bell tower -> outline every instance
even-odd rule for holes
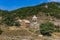
[[[36,24],[37,22],[37,18],[35,14],[32,18],[32,22]]]
[[[37,16],[35,14],[32,18],[32,21],[31,26],[36,29],[38,25],[36,24],[38,24],[37,20]]]

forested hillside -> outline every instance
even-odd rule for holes
[[[57,18],[60,18],[60,14],[59,16],[60,12],[60,3],[55,2],[51,2],[49,3],[44,3],[39,5],[28,7],[20,8],[12,11],[12,13],[16,13],[18,17],[19,16],[21,18],[23,18],[27,16],[36,15],[40,12],[43,12],[48,15],[49,13],[52,17],[53,16]]]
[[[15,10],[10,11],[4,10],[0,10],[0,17],[2,17],[2,18],[0,22],[0,23],[9,25],[13,25],[16,23],[15,20],[16,22],[15,18],[18,17],[21,19],[23,19],[29,16],[38,15],[40,11],[41,12],[44,12],[41,14],[45,13],[48,17],[50,14],[51,18],[52,16],[58,19],[60,19],[60,3],[54,2],[48,2],[50,3],[45,3],[34,6],[25,7],[23,8],[19,8]]]

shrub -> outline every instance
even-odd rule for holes
[[[46,35],[51,36],[50,32],[51,34],[54,30],[55,25],[54,24],[50,22],[45,22],[47,23],[42,23],[40,26],[40,32],[42,35]]]
[[[0,27],[0,35],[1,35],[3,31],[2,31]]]
[[[56,32],[60,32],[60,26],[56,26],[54,31]]]
[[[20,26],[20,23],[19,22],[15,22],[15,26]]]

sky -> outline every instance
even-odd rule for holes
[[[0,9],[5,10],[16,10],[14,9],[25,7],[30,6],[34,6],[42,3],[51,2],[60,2],[60,0],[0,0]]]

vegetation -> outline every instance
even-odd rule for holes
[[[15,22],[15,26],[20,26],[20,23],[19,22]]]
[[[60,3],[55,2],[51,2],[49,3],[44,3],[36,6],[32,6],[28,7],[20,8],[16,10],[11,11],[12,13],[16,13],[18,17],[22,18],[26,18],[26,17],[39,14],[39,12],[43,12],[47,15],[53,16],[60,19],[60,10],[59,12],[60,8]],[[48,7],[47,8],[45,7],[47,4]]]
[[[0,35],[1,35],[3,31],[2,31],[0,27]]]
[[[55,30],[53,31],[57,32],[60,32],[60,26],[55,26]]]
[[[44,3],[39,5],[26,7],[17,9],[15,10],[10,11],[4,10],[0,10],[0,17],[2,17],[2,20],[1,18],[0,23],[5,24],[11,26],[13,26],[15,23],[16,19],[14,18],[19,17],[21,19],[23,19],[29,16],[36,15],[40,14],[38,13],[40,12],[44,13],[49,16],[49,15],[57,18],[60,19],[60,10],[59,12],[60,8],[60,3],[55,2],[52,2],[48,3]],[[46,8],[45,5],[49,6]]]
[[[40,32],[42,35],[46,35],[51,36],[51,33],[54,32],[55,25],[54,24],[50,22],[45,22],[47,23],[42,23],[40,26]]]
[[[16,19],[16,15],[8,11],[4,10],[0,10],[0,17],[2,17],[2,19],[0,19],[0,24],[6,24],[4,25],[14,26],[12,25],[16,26],[14,25],[18,23],[14,21],[16,21],[15,17]]]

